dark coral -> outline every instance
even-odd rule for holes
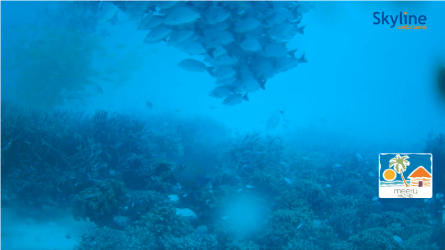
[[[350,237],[349,241],[354,245],[354,249],[361,250],[402,250],[403,248],[393,237],[388,231],[382,228],[370,228],[360,232],[359,234]]]
[[[125,185],[122,181],[112,180],[108,180],[99,183],[92,187],[84,190],[74,197],[72,201],[73,209],[73,214],[76,219],[83,219],[90,218],[90,220],[101,226],[113,226],[114,222],[114,216],[117,216],[122,208],[122,204],[125,204],[128,198],[126,195]]]
[[[184,236],[193,232],[193,229],[189,221],[176,213],[176,209],[172,206],[168,204],[161,206],[156,206],[149,212],[141,217],[142,218],[134,223],[135,226],[142,227],[151,232],[157,237],[171,236],[174,237],[180,237]]]

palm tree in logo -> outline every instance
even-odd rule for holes
[[[392,158],[390,161],[389,168],[394,167],[394,170],[401,175],[403,181],[406,187],[409,187],[409,185],[407,184],[405,179],[403,175],[403,172],[406,171],[406,167],[410,165],[410,162],[405,159],[410,159],[408,158],[410,157],[406,156],[401,157],[400,155],[396,155],[396,157]]]

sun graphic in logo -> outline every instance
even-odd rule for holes
[[[395,171],[391,169],[388,169],[383,172],[383,178],[387,181],[391,181],[395,180],[396,176],[396,172]]]

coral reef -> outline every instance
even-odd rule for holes
[[[360,222],[361,218],[358,213],[357,200],[352,196],[341,196],[334,198],[334,205],[330,213],[329,221],[333,228],[335,228],[340,237],[344,239],[355,233],[358,226]]]
[[[126,236],[122,245],[123,245],[122,249],[127,249],[125,248],[132,249],[145,250],[156,249],[158,245],[157,246],[157,241],[155,235],[144,226],[128,226],[126,230]]]
[[[191,234],[181,237],[172,237],[168,236],[161,238],[161,242],[163,246],[166,250],[179,250],[183,249],[198,250],[208,250],[217,249],[218,243],[214,235],[207,234]]]
[[[105,225],[109,226],[113,224],[114,221],[113,217],[118,214],[119,210],[122,209],[122,204],[125,204],[128,197],[125,196],[125,185],[122,181],[112,180],[108,180],[96,184],[94,187],[88,188],[81,192],[73,198],[72,202],[73,206],[73,214],[76,219],[83,219],[90,218],[90,220],[101,226]]]
[[[282,209],[278,209],[274,214],[272,218],[270,227],[266,235],[267,241],[270,246],[279,246],[288,245],[291,240],[307,238],[309,231],[305,230],[304,227],[306,225],[310,225],[310,219],[307,213],[304,213],[308,210],[303,208],[302,209],[288,210]]]
[[[144,215],[150,211],[156,206],[161,206],[165,204],[168,198],[164,194],[154,191],[135,191],[129,192],[126,195],[127,198],[125,203],[120,205],[124,205],[124,210],[120,211],[120,215],[126,217],[131,221],[135,221],[139,219]]]
[[[361,249],[376,250],[380,249],[385,250],[397,250],[397,249],[401,250],[403,249],[393,237],[388,231],[382,228],[370,228],[364,230],[358,234],[350,237],[349,241],[354,245],[354,249]]]
[[[160,192],[167,192],[172,189],[174,181],[173,172],[173,165],[163,162],[152,164],[149,163],[145,157],[138,155],[133,155],[128,158],[124,164],[122,172],[122,177],[126,184],[133,189],[138,190],[154,190]]]
[[[375,198],[374,182],[365,180],[373,170],[366,156],[340,152],[311,152],[289,147],[284,139],[258,133],[231,135],[217,123],[202,118],[182,119],[166,116],[153,117],[143,120],[120,114],[101,111],[88,115],[62,111],[52,112],[23,108],[2,102],[2,199],[8,206],[21,208],[24,214],[37,213],[47,207],[64,208],[71,206],[75,218],[93,221],[98,227],[82,235],[78,249],[266,249],[426,249],[435,250],[444,248],[442,216],[443,199],[437,191],[435,199],[414,201],[405,206],[399,205],[396,210]],[[443,137],[435,136],[427,140],[428,148],[440,163]],[[427,244],[419,238],[431,240]],[[440,177],[440,169],[434,172]],[[221,136],[213,139],[215,133]]]
[[[148,231],[152,233],[157,237],[163,237],[167,236],[176,237],[180,237],[184,236],[193,232],[193,229],[188,220],[176,214],[176,209],[172,206],[167,204],[163,206],[156,206],[152,209],[146,214],[141,217],[141,219],[135,222],[134,225],[140,227],[144,227]]]
[[[101,228],[96,228],[88,231],[82,235],[82,239],[79,245],[74,249],[79,250],[94,250],[92,249],[107,250],[124,249],[128,247],[122,245],[124,238],[125,240],[125,235],[124,231],[114,230],[107,227],[99,227]]]
[[[229,250],[260,250],[260,246],[256,244],[252,241],[241,241],[237,239],[230,243],[228,245],[226,249]]]

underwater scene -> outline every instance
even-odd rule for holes
[[[445,250],[445,16],[445,2],[319,2],[271,1],[59,1],[41,2],[10,1],[1,3],[1,247],[6,250],[375,250]]]

